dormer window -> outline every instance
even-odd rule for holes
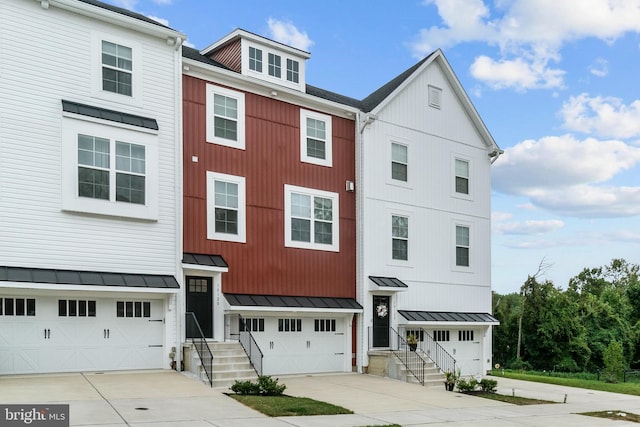
[[[281,78],[281,56],[272,53],[268,53],[268,73],[269,75],[277,78]]]
[[[299,83],[299,63],[300,62],[289,59],[287,59],[287,75],[286,77],[288,81],[295,83]]]
[[[249,69],[257,72],[262,73],[262,50],[250,46],[249,51]]]

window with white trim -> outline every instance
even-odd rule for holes
[[[249,68],[254,71],[262,73],[262,50],[254,47],[249,47]]]
[[[314,331],[317,332],[335,332],[336,330],[336,319],[314,319]]]
[[[145,147],[141,145],[94,136],[82,134],[78,134],[77,146],[78,172],[78,196],[83,197],[144,205],[146,189],[145,178]],[[112,152],[116,162],[111,161]]]
[[[272,53],[268,53],[268,73],[269,75],[277,78],[281,78],[281,56]]]
[[[246,243],[246,211],[245,188],[245,178],[243,177],[212,172],[208,170],[207,175],[207,235],[208,239],[229,241]]]
[[[474,331],[472,330],[462,330],[458,331],[458,340],[461,341],[473,341],[474,339]]]
[[[132,96],[133,92],[133,56],[131,47],[124,46],[104,40],[102,40],[102,89],[106,91],[128,96]]]
[[[0,316],[36,316],[36,300],[32,298],[14,298],[0,297]]]
[[[302,319],[298,318],[279,318],[278,321],[278,332],[302,332]]]
[[[465,195],[469,195],[469,161],[460,159],[455,159],[455,189],[456,193]]]
[[[58,317],[96,317],[96,300],[70,300],[62,299],[58,301]]]
[[[148,301],[116,301],[116,317],[121,318],[150,318],[151,310],[151,303]]]
[[[239,324],[239,331],[242,332],[246,331],[249,332],[264,332],[265,328],[265,318],[241,318]]]
[[[407,182],[408,180],[408,148],[406,145],[393,142],[391,144],[391,178],[398,181]]]
[[[406,261],[408,260],[408,247],[409,239],[408,241],[409,218],[405,216],[396,215],[392,215],[391,220],[392,248],[392,259]]]
[[[301,161],[314,164],[331,167],[332,165],[332,123],[331,116],[301,109],[300,112],[300,119]]]
[[[245,97],[243,93],[207,84],[207,104],[206,108],[207,136],[207,142],[218,144],[240,149],[245,149]]]
[[[434,330],[433,333],[433,337],[434,341],[443,342],[451,341],[450,340],[450,331],[448,330]]]
[[[286,67],[287,71],[286,78],[289,81],[295,83],[299,83],[299,72],[300,74],[299,66],[299,62],[291,59],[287,59],[286,63],[287,63]]]
[[[290,247],[331,251],[339,252],[339,195],[335,193],[289,185],[285,185],[285,246]]]
[[[470,228],[467,226],[456,225],[456,245],[455,249],[456,251],[456,266],[461,267],[469,267],[470,263]]]

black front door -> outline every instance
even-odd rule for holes
[[[213,338],[212,305],[212,278],[208,277],[203,277],[187,276],[186,309],[187,312],[193,312],[201,328],[205,338]],[[193,332],[187,331],[188,338],[192,338]]]
[[[385,296],[373,295],[373,317],[372,346],[375,347],[389,347],[389,341],[390,325],[389,321],[390,315],[390,296]]]

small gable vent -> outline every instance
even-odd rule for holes
[[[429,106],[435,108],[440,109],[441,107],[441,99],[442,91],[441,89],[434,86],[429,85],[428,88],[428,98]]]

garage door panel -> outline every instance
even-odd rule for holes
[[[259,342],[264,354],[263,369],[266,374],[293,374],[317,372],[338,372],[344,370],[346,345],[344,328],[345,322],[343,318],[332,318],[316,332],[316,318],[302,318],[302,331],[286,332],[278,330],[278,319],[265,319],[265,333],[253,334],[261,338]]]
[[[0,374],[21,373],[90,371],[161,368],[164,361],[164,322],[149,322],[149,318],[118,318],[116,307],[118,299],[103,298],[95,300],[95,309],[89,310],[88,299],[66,296],[67,300],[55,297],[36,297],[36,316],[0,316]],[[151,314],[162,320],[164,309],[163,300],[145,300],[151,303]],[[80,311],[81,303],[87,308]],[[69,309],[73,304],[74,310]]]

